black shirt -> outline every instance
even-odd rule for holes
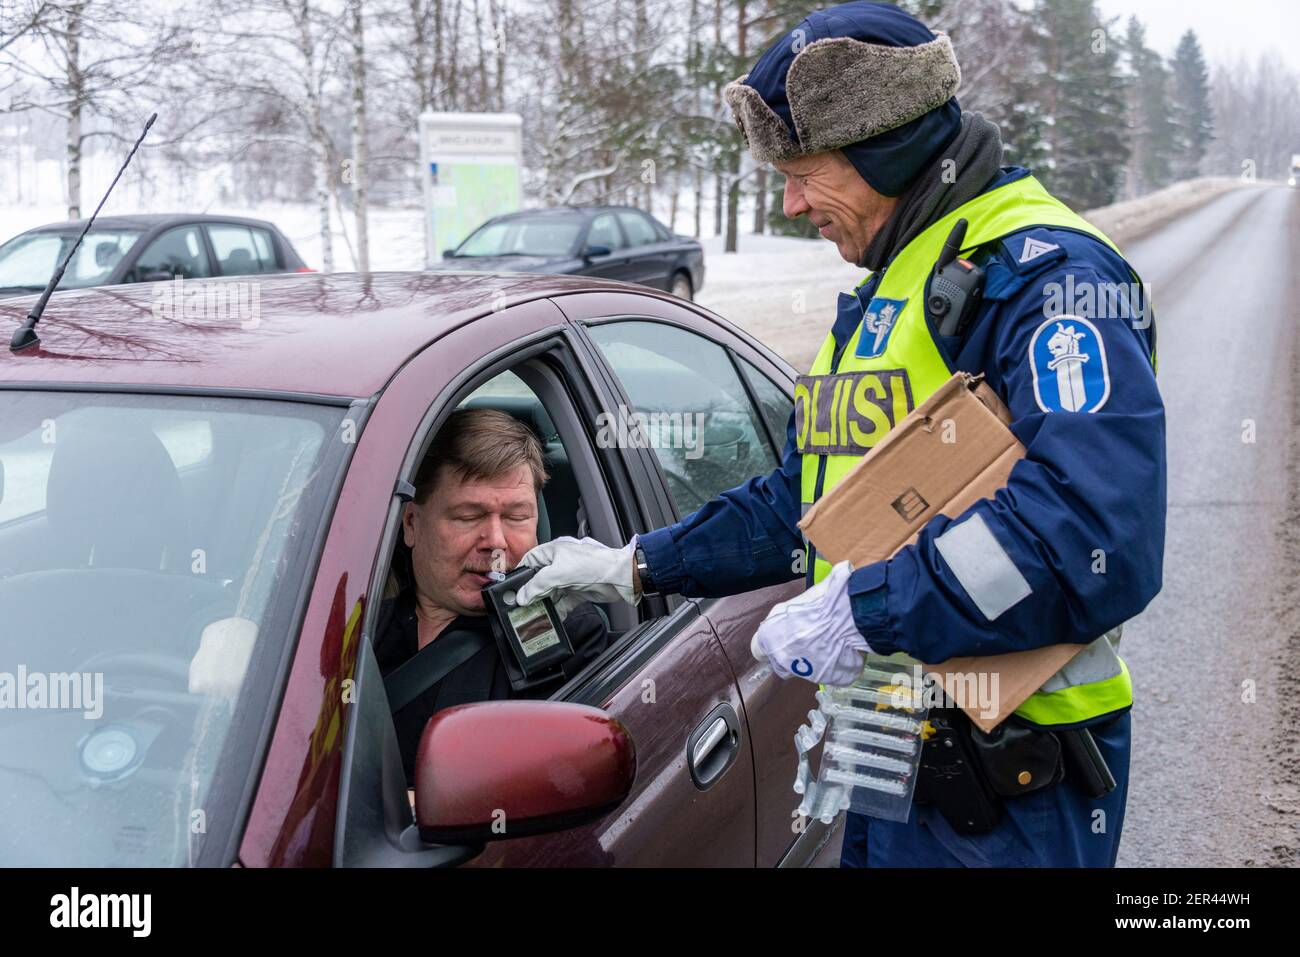
[[[456,630],[480,631],[486,640],[480,650],[393,715],[408,785],[413,785],[415,759],[420,738],[429,717],[441,709],[465,703],[518,697],[536,699],[546,698],[604,650],[611,638],[603,618],[592,604],[585,603],[573,609],[562,622],[574,648],[574,657],[562,665],[563,674],[553,681],[516,694],[512,691],[506,669],[491,631],[490,621],[486,615],[459,615],[434,639],[435,643]],[[409,587],[382,605],[374,650],[382,673],[386,677],[417,653],[418,647],[418,623],[414,590]]]

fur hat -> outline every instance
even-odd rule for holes
[[[847,147],[905,126],[947,106],[932,123],[918,123],[918,164],[955,133],[961,113],[953,99],[960,83],[960,70],[948,36],[931,30],[893,5],[857,1],[812,14],[772,46],[750,72],[725,86],[725,98],[754,158],[760,162],[779,162],[799,156]],[[892,196],[901,190],[896,175],[884,175],[880,191]],[[891,144],[890,162],[897,162],[899,144]],[[877,186],[862,164],[854,163],[873,186]]]

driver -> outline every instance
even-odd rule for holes
[[[541,442],[530,428],[502,411],[488,409],[455,410],[435,438],[416,477],[414,499],[403,507],[402,524],[403,539],[411,551],[414,582],[382,606],[374,651],[385,677],[423,648],[457,630],[477,630],[486,637],[481,649],[393,715],[407,781],[413,783],[416,751],[425,724],[436,711],[460,703],[515,697],[493,636],[480,591],[490,580],[494,553],[504,553],[506,569],[512,569],[537,542],[538,496],[547,478]],[[586,601],[571,608],[562,620],[576,652],[563,666],[563,678],[521,693],[523,697],[544,698],[606,648],[610,636],[601,615]]]

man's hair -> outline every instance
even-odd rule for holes
[[[416,504],[425,503],[445,470],[449,470],[468,480],[485,480],[505,474],[522,465],[527,465],[532,473],[535,490],[539,493],[549,476],[544,465],[542,444],[532,429],[507,413],[492,409],[459,409],[454,411],[435,437],[416,476]]]

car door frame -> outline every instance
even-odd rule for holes
[[[564,410],[548,409],[570,457],[592,455],[584,467],[598,472],[602,490],[613,498],[601,520],[608,534],[611,520],[621,534],[662,525],[661,502],[642,497],[650,481],[641,457],[622,449],[601,450],[589,437],[574,434],[580,423],[565,418],[570,413],[594,421],[603,398],[581,359],[581,350],[571,323],[562,328],[545,329],[486,354],[452,377],[433,397],[407,447],[371,573],[368,595],[381,595],[400,525],[403,482],[410,483],[434,434],[464,395],[508,369],[519,374],[521,365],[553,355],[561,371],[550,370],[554,388],[569,392]],[[392,718],[376,709],[376,701],[386,702],[373,653],[372,632],[378,617],[378,602],[370,602],[363,621],[352,719],[346,728],[332,860],[335,865],[442,867],[473,861],[488,849],[429,846],[420,842],[405,814],[405,783],[397,777],[401,761],[393,762]],[[675,597],[669,600],[647,597],[641,603],[648,614],[570,682],[556,691],[550,700],[603,704],[630,681],[675,637],[691,630],[708,636],[710,650],[715,649],[733,700],[724,703],[742,728],[740,693],[711,627],[693,604]],[[744,774],[752,781],[747,759],[738,769],[729,765],[723,774]],[[747,732],[743,730],[736,751],[748,757],[750,751]],[[562,852],[542,857],[541,863],[565,864]],[[747,854],[752,863],[753,850],[751,826]],[[525,379],[544,402],[547,395]],[[546,841],[552,834],[521,840]],[[624,677],[611,685],[611,675]]]
[[[765,350],[753,337],[730,323],[694,305],[674,299],[666,301],[652,294],[637,296],[638,311],[628,312],[625,294],[586,293],[555,299],[570,320],[578,326],[590,361],[601,366],[603,374],[627,405],[634,407],[596,343],[586,332],[586,326],[623,321],[660,322],[694,333],[722,347],[741,382],[756,417],[760,420],[761,433],[768,437],[779,464],[786,437],[772,434],[748,373],[735,358],[743,357],[792,395],[797,373],[787,362]],[[842,833],[842,815],[826,826],[816,819],[806,819],[785,848],[774,847],[771,836],[764,845],[760,790],[756,784],[755,797],[759,832],[757,852],[759,866],[799,867],[825,863],[838,857],[838,848]],[[765,677],[771,687],[770,674],[763,676],[764,666],[750,660],[747,651],[734,648],[720,635],[742,689]],[[667,478],[653,450],[641,449],[660,486],[658,496],[665,504],[670,524],[680,518],[669,493]],[[713,619],[729,599],[692,598],[706,617]],[[786,600],[802,590],[783,585],[768,588],[776,600]],[[793,775],[796,766],[792,755],[788,774]],[[754,758],[756,771],[762,764],[756,752]],[[755,733],[763,733],[761,717]],[[746,715],[747,727],[755,718]],[[814,700],[809,702],[809,708],[817,706]]]
[[[238,861],[246,866],[328,866],[333,859],[346,736],[353,735],[355,705],[368,699],[360,694],[365,674],[361,624],[366,612],[380,600],[383,584],[371,582],[381,555],[386,570],[394,542],[382,538],[397,500],[394,476],[406,474],[408,443],[430,408],[429,396],[461,374],[448,369],[448,360],[471,363],[493,347],[504,350],[566,329],[564,314],[543,297],[511,304],[511,322],[504,323],[484,305],[484,314],[434,336],[401,364],[381,390],[367,400],[369,412],[363,429],[354,421],[339,439],[356,444],[314,572],[307,609],[290,643],[291,662],[270,718],[272,732],[260,773],[250,785],[250,804],[238,842]],[[475,323],[485,315],[494,321],[486,328]],[[344,683],[356,681],[346,697],[340,693]]]

